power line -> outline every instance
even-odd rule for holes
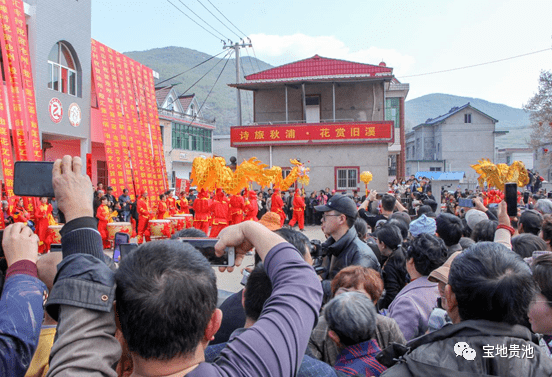
[[[156,83],[156,87],[157,86],[173,79],[183,74],[188,72],[197,67],[209,61],[225,52],[224,50],[218,54],[214,55],[190,68],[182,72],[167,79],[160,82]]]
[[[225,24],[214,14],[199,0],[197,0],[200,4],[202,6],[214,17],[225,27],[232,33],[236,35],[238,38],[239,39],[243,38],[241,37],[236,33],[232,30]]]
[[[222,69],[206,97],[196,114],[194,116],[192,120],[189,124],[190,125],[193,123],[202,109],[210,95],[217,83],[225,69],[229,61],[229,59],[226,59],[226,61]],[[232,52],[232,50],[230,50],[229,54],[233,53]]]
[[[250,55],[249,54],[247,47],[246,46],[245,50],[248,56],[250,65],[252,69],[251,73],[255,73],[255,69],[252,63],[252,59]],[[242,70],[245,78],[245,76],[246,76],[242,66]]]
[[[487,62],[477,64],[461,67],[444,70],[438,71],[419,74],[410,75],[397,77],[401,79],[435,74],[447,72],[459,70],[481,66],[495,63],[509,60],[530,55],[540,53],[546,51],[552,50],[552,48],[545,49],[528,53],[514,56]]]
[[[245,95],[248,108],[251,109],[250,102],[249,103],[249,98],[248,94],[250,93],[246,93]],[[246,76],[245,73],[243,66],[243,64],[241,67],[243,75]]]
[[[189,7],[180,0],[178,0],[179,2],[191,12],[198,18],[202,21],[217,33],[225,39],[229,40],[229,38],[225,36],[216,29],[213,27],[196,13]]]
[[[236,30],[238,30],[243,36],[247,35],[244,33],[225,16],[210,0],[206,0],[226,19]]]
[[[260,73],[261,69],[258,62],[259,61],[257,57],[253,46],[250,39],[248,38],[251,45],[252,45],[251,48],[255,57],[257,66]]]
[[[173,103],[179,98],[183,95],[185,94],[191,89],[198,83],[208,74],[222,61],[227,58],[232,54],[232,50],[229,50],[225,56],[221,59],[202,76],[195,82],[182,93],[170,102],[167,106],[169,106]]]
[[[196,21],[185,13],[179,8],[169,0],[167,0],[169,3],[185,16],[191,20],[193,22],[212,35],[219,40],[220,40],[219,36],[218,36],[214,34]],[[223,39],[225,38],[223,35]],[[222,40],[223,42],[225,41],[223,40]]]

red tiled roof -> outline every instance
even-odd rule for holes
[[[172,86],[166,86],[168,87],[155,88],[155,92],[157,104],[158,106],[162,106],[164,102],[172,88]]]
[[[269,80],[290,78],[303,77],[328,76],[344,75],[345,76],[356,75],[381,76],[379,75],[391,76],[393,69],[388,67],[376,65],[357,63],[343,60],[326,58],[315,55],[313,57],[284,65],[253,74],[245,77],[246,80]]]
[[[191,94],[189,95],[183,95],[178,97],[178,99],[180,103],[182,106],[184,112],[186,112],[188,109],[195,95],[196,94]]]

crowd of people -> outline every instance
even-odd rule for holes
[[[62,233],[62,251],[38,257],[39,237],[24,223],[11,224],[3,233],[4,277],[0,308],[0,376],[426,376],[440,375],[552,376],[552,202],[537,191],[519,204],[518,216],[508,216],[505,202],[485,203],[485,192],[443,192],[446,205],[440,208],[431,195],[429,180],[411,189],[412,203],[407,202],[398,188],[380,196],[375,190],[359,199],[338,193],[314,192],[314,217],[319,216],[325,240],[313,240],[291,227],[302,220],[300,215],[285,212],[279,191],[245,193],[249,201],[265,201],[266,210],[245,221],[245,214],[228,209],[231,198],[218,191],[213,199],[200,190],[191,207],[202,210],[197,201],[215,210],[213,219],[207,218],[208,230],[217,230],[216,254],[221,255],[227,247],[235,247],[237,268],[247,252],[255,252],[255,264],[244,269],[243,289],[219,304],[216,276],[208,261],[190,245],[178,239],[146,242],[116,264],[104,253],[88,177],[82,174],[81,158],[66,156],[54,163],[53,180],[57,203],[66,220]],[[291,207],[308,208],[303,192],[293,191]],[[208,233],[198,229],[184,229],[175,237],[206,237]]]

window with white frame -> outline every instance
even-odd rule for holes
[[[337,181],[337,190],[341,190],[354,189],[358,188],[358,182],[359,168],[336,168]]]
[[[62,42],[58,42],[52,49],[48,57],[49,77],[48,88],[56,91],[68,94],[73,96],[77,96],[78,90],[78,74],[76,62],[68,46]]]

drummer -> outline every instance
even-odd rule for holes
[[[107,225],[110,219],[110,211],[108,205],[108,199],[105,195],[101,197],[101,204],[98,208],[96,214],[97,219],[98,217],[98,230],[102,238],[103,246],[104,249],[107,249],[111,247],[108,237]]]
[[[158,207],[157,209],[156,218],[157,220],[161,220],[165,219],[170,216],[169,215],[166,196],[165,194],[160,194],[159,197]]]
[[[188,214],[190,213],[189,208],[189,203],[187,198],[186,197],[186,193],[185,191],[181,191],[180,194],[180,198],[178,202],[180,209],[179,213],[182,214]]]
[[[50,247],[51,246],[47,243],[48,227],[50,225],[56,225],[55,221],[53,218],[52,213],[53,209],[51,204],[48,204],[48,200],[45,196],[40,198],[40,203],[35,210],[36,228],[36,233],[39,238],[39,253],[42,254],[47,253]]]
[[[165,193],[166,199],[169,215],[171,217],[175,215],[177,210],[176,204],[176,200],[173,195],[173,188]]]
[[[141,195],[137,202],[137,211],[139,216],[138,227],[138,242],[139,244],[143,243],[143,239],[145,236],[146,241],[150,241],[150,233],[148,228],[148,224],[150,216],[150,211],[147,199],[148,194],[146,190],[141,190]]]

